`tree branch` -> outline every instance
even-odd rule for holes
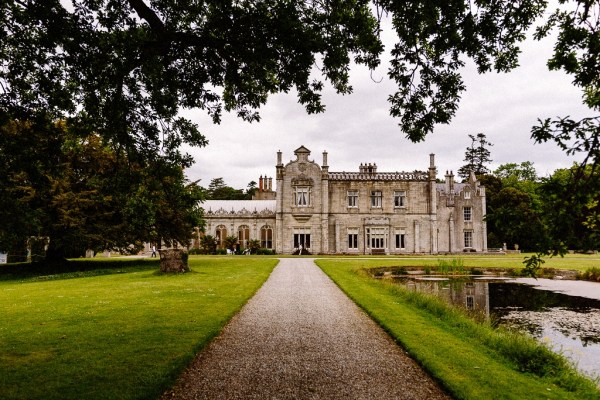
[[[162,20],[158,17],[156,13],[145,4],[143,0],[128,0],[129,3],[139,16],[141,18],[147,21],[150,26],[152,30],[159,32],[164,32],[165,26]]]

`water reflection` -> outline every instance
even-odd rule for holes
[[[419,292],[433,294],[445,300],[452,305],[463,307],[469,310],[478,311],[489,317],[489,289],[488,282],[463,279],[454,279],[430,277],[415,277],[411,278],[397,278],[397,281],[404,284],[407,288]]]
[[[581,371],[593,377],[600,376],[600,300],[540,289],[525,279],[515,279],[479,277],[457,278],[418,276],[409,276],[393,279],[407,288],[414,291],[437,295],[451,304],[471,310],[490,319],[497,325],[515,327],[530,334],[540,340],[548,343],[553,349],[562,353],[573,360]],[[540,279],[534,283],[543,287],[545,283],[554,290],[560,290],[561,282],[546,282]],[[594,288],[596,295],[600,290],[600,284]],[[564,286],[576,284],[572,281],[566,282]]]

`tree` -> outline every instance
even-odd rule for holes
[[[500,165],[494,172],[494,175],[506,182],[523,181],[529,181],[534,182],[538,181],[537,173],[534,166],[532,162],[526,161],[519,164],[515,163],[508,163]]]
[[[539,195],[540,180],[537,175],[535,168],[532,162],[526,161],[518,164],[516,163],[507,163],[501,165],[492,173],[501,180],[502,186],[504,188],[512,187],[528,194],[534,202],[538,203],[541,201]],[[539,209],[539,206],[534,207]]]
[[[538,204],[531,195],[519,189],[512,187],[505,187],[496,194],[495,199],[496,204],[492,212],[486,215],[486,220],[489,224],[495,239],[507,244],[510,248],[517,243],[522,250],[531,251],[536,251],[546,244],[547,234],[541,210],[537,208]]]
[[[201,237],[200,242],[200,246],[203,251],[207,254],[216,254],[217,242],[215,237],[211,235],[205,235]]]
[[[354,0],[341,2],[267,1],[180,2],[132,0],[116,2],[18,1],[0,1],[2,45],[0,49],[3,108],[14,118],[30,117],[41,109],[57,117],[70,116],[82,126],[117,141],[129,151],[156,152],[163,146],[172,151],[182,142],[198,145],[207,144],[196,125],[177,116],[180,108],[199,107],[219,122],[223,110],[236,112],[241,118],[251,121],[260,119],[256,110],[266,102],[269,94],[296,90],[299,102],[311,113],[324,111],[320,94],[327,80],[339,93],[351,93],[348,70],[352,62],[373,69],[379,65],[382,52],[380,20],[385,13],[389,15],[398,40],[391,52],[390,76],[398,85],[398,91],[389,96],[391,115],[400,118],[401,129],[413,141],[422,141],[436,124],[448,123],[456,112],[461,94],[465,89],[460,73],[467,57],[473,60],[480,72],[510,70],[518,65],[518,45],[535,19],[543,15],[547,3],[542,0],[479,2],[461,1],[380,1]],[[319,64],[320,77],[314,71],[314,64]]]
[[[159,241],[187,243],[193,227],[201,225],[201,210],[196,204],[201,198],[198,185],[186,181],[182,168],[160,157],[141,163],[121,156],[98,135],[82,135],[64,122],[49,122],[42,131],[39,125],[12,121],[0,127],[0,160],[5,168],[0,180],[0,217],[4,222],[0,227],[0,250],[13,250],[32,237],[49,238],[47,261],[56,261],[85,254],[86,249],[100,250],[138,251],[143,242]]]
[[[499,233],[495,226],[494,216],[497,208],[501,207],[502,205],[498,198],[498,194],[502,189],[502,181],[497,177],[493,175],[484,175],[480,177],[480,183],[485,187],[486,201],[486,217],[485,217],[488,236],[488,247],[493,248],[501,248],[504,242],[502,238],[498,236]]]
[[[254,181],[252,181],[248,183],[246,191],[245,196],[247,200],[251,200],[254,195],[258,189],[257,187],[257,183]]]
[[[543,210],[543,203],[539,194],[540,183],[532,163],[527,161],[520,163],[509,163],[501,165],[491,174],[481,176],[481,183],[486,187],[486,220],[488,235],[488,246],[493,247],[500,247],[505,243],[511,247],[518,243],[521,249],[529,251],[537,251],[547,244],[547,228]]]
[[[470,173],[472,172],[479,176],[486,174],[490,172],[486,165],[492,161],[490,157],[490,152],[487,148],[487,146],[493,146],[490,142],[486,140],[486,136],[482,133],[478,133],[477,136],[470,134],[469,135],[472,141],[470,146],[466,149],[464,161],[467,163],[458,170],[458,175],[462,177],[466,181],[469,177]]]
[[[235,189],[232,187],[226,185],[222,177],[212,179],[209,185],[207,192],[207,198],[211,200],[241,200],[247,198],[241,189]]]
[[[545,24],[537,28],[535,37],[539,39],[548,35],[554,28],[559,30],[553,56],[548,62],[548,67],[552,70],[563,70],[574,77],[573,84],[583,90],[583,102],[596,114],[600,109],[600,79],[598,70],[600,27],[598,19],[600,12],[600,3],[596,1],[572,1],[560,0],[560,4],[569,4],[569,8],[558,9],[547,19]],[[600,121],[600,116],[589,117],[576,121],[567,116],[553,120],[549,118],[539,120],[539,125],[532,128],[532,138],[537,142],[553,141],[568,154],[583,153],[584,158],[582,162],[570,170],[568,179],[562,182],[567,186],[561,188],[548,182],[555,196],[562,196],[551,204],[556,215],[568,215],[575,210],[579,210],[581,205],[591,206],[591,217],[594,213],[594,202],[586,202],[586,199],[596,199],[600,190]],[[586,247],[594,243],[600,234],[597,225],[587,223],[587,227],[593,230],[586,232],[592,240],[583,240],[582,245]],[[547,253],[563,253],[564,249],[560,240],[555,235],[555,240],[547,248]]]
[[[229,236],[225,237],[224,241],[224,245],[226,249],[233,251],[235,251],[236,246],[238,243],[238,239],[237,237],[232,235],[233,236]]]
[[[451,122],[465,87],[460,72],[470,58],[481,73],[493,70],[506,73],[518,65],[519,44],[535,20],[546,13],[546,0],[450,1],[359,0],[322,2],[264,0],[248,1],[189,2],[129,0],[123,1],[0,0],[0,126],[10,120],[26,121],[42,127],[44,118],[69,120],[69,125],[89,134],[93,132],[114,145],[118,155],[137,161],[161,154],[173,163],[190,164],[189,156],[178,152],[182,143],[203,147],[207,142],[195,123],[178,116],[181,108],[200,108],[218,122],[224,109],[248,121],[260,120],[257,111],[272,93],[294,91],[309,113],[325,111],[320,96],[327,80],[339,93],[351,93],[348,70],[352,62],[372,69],[379,65],[382,52],[380,18],[388,13],[398,40],[391,50],[389,77],[397,83],[398,90],[389,96],[391,116],[399,118],[401,130],[413,141],[422,141],[437,125]],[[598,22],[600,3],[588,0],[558,0],[562,8],[552,13],[535,32],[538,40],[557,30],[555,52],[548,64],[551,69],[562,69],[574,77],[573,83],[583,90],[584,103],[597,112],[600,106]],[[589,157],[582,165],[598,166],[600,122],[596,117],[573,122],[567,118],[543,121],[531,131],[535,142],[554,141],[566,150],[586,151]],[[576,190],[598,189],[598,177],[592,186],[577,185]]]
[[[579,250],[600,250],[600,227],[598,223],[600,219],[600,210],[598,206],[598,192],[579,191],[575,193],[569,193],[572,187],[570,183],[575,179],[593,179],[590,175],[594,173],[593,167],[589,165],[582,169],[580,165],[576,164],[570,168],[556,170],[550,177],[543,179],[540,188],[540,195],[542,200],[544,215],[549,229],[550,239],[545,249],[550,249],[557,254],[565,253],[568,249]],[[575,199],[567,202],[568,208],[564,205],[566,199]],[[583,170],[584,176],[578,176]]]
[[[259,249],[261,248],[261,245],[260,240],[256,239],[252,239],[248,241],[248,249],[250,250],[251,254],[256,254]]]

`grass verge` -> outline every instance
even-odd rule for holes
[[[362,256],[363,261],[370,266],[381,266],[429,267],[434,269],[441,264],[451,265],[455,263],[459,263],[460,267],[467,268],[511,268],[519,270],[524,267],[523,262],[525,257],[533,255],[533,253],[522,253],[520,254],[494,255],[485,254],[481,255],[477,254],[433,255],[414,256],[414,255],[371,257],[373,256]],[[584,272],[587,268],[597,267],[600,263],[600,255],[574,254],[568,254],[563,257],[558,256],[554,257],[545,257],[544,268],[566,269]],[[338,257],[318,256],[322,259],[340,259],[343,257]],[[356,257],[351,258],[346,255],[346,259],[356,259]]]
[[[397,285],[370,278],[364,270],[365,266],[381,266],[377,260],[317,260],[317,264],[335,281],[338,286],[388,332],[398,342],[436,379],[443,384],[454,397],[460,399],[600,399],[600,389],[590,380],[578,374],[566,360],[524,335],[494,329],[486,324],[477,323],[460,311],[449,306],[438,299],[405,290]]]
[[[190,257],[191,273],[176,275],[161,275],[143,265],[141,270],[62,280],[60,274],[49,281],[7,280],[0,282],[0,399],[140,399],[155,398],[170,386],[196,353],[218,334],[226,323],[261,286],[277,263],[277,259],[222,259]],[[69,273],[63,278],[74,278]]]

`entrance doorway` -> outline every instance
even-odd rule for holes
[[[388,235],[387,228],[381,227],[371,227],[366,229],[366,238],[367,248],[378,250],[382,249],[386,249],[388,246]]]
[[[299,254],[303,254],[305,252],[310,252],[311,242],[310,228],[295,228],[294,231],[293,236],[294,250],[299,252]]]
[[[309,249],[310,247],[310,234],[307,234],[301,233],[299,234],[294,234],[294,246],[295,248],[299,248],[301,247],[305,249]]]

